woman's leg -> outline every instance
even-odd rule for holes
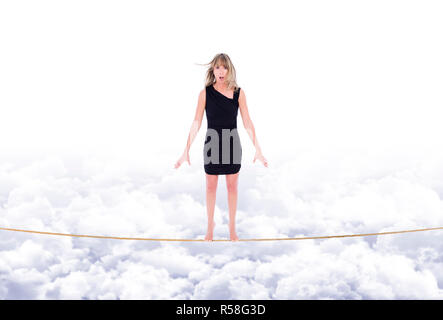
[[[212,175],[206,174],[206,201],[208,221],[208,226],[207,233],[205,239],[207,241],[213,241],[213,230],[215,225],[214,220],[214,214],[216,198],[216,193],[218,181],[218,175]]]
[[[229,215],[229,224],[230,240],[237,241],[238,237],[235,230],[235,218],[237,206],[238,190],[237,185],[238,187],[238,182],[239,172],[235,174],[226,174],[226,181],[228,197]]]

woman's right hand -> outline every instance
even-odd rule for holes
[[[190,166],[189,152],[184,152],[177,162],[176,161],[175,168],[175,169],[179,168],[181,164],[185,161],[187,161]]]
[[[268,167],[268,163],[266,159],[262,154],[261,151],[256,151],[256,153],[254,157],[253,162],[254,162],[254,164],[257,159],[261,161],[265,167]]]

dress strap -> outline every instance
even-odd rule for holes
[[[238,88],[234,93],[234,100],[237,101],[238,101],[240,92],[240,87],[238,87]]]

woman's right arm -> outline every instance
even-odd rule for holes
[[[186,147],[184,151],[184,153],[189,152],[191,145],[201,126],[205,108],[205,102],[206,97],[205,90],[204,88],[200,93],[198,99],[197,107],[193,123],[192,122],[191,128],[189,133]]]
[[[182,155],[175,165],[175,168],[177,168],[186,160],[190,166],[189,153],[190,148],[201,126],[202,121],[204,113],[206,101],[206,92],[204,88],[199,94],[197,106],[193,122],[192,123],[188,137],[186,146],[184,151]]]

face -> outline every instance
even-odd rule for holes
[[[214,68],[213,72],[217,83],[221,84],[225,83],[226,76],[228,71],[229,70],[222,65],[216,65]]]

